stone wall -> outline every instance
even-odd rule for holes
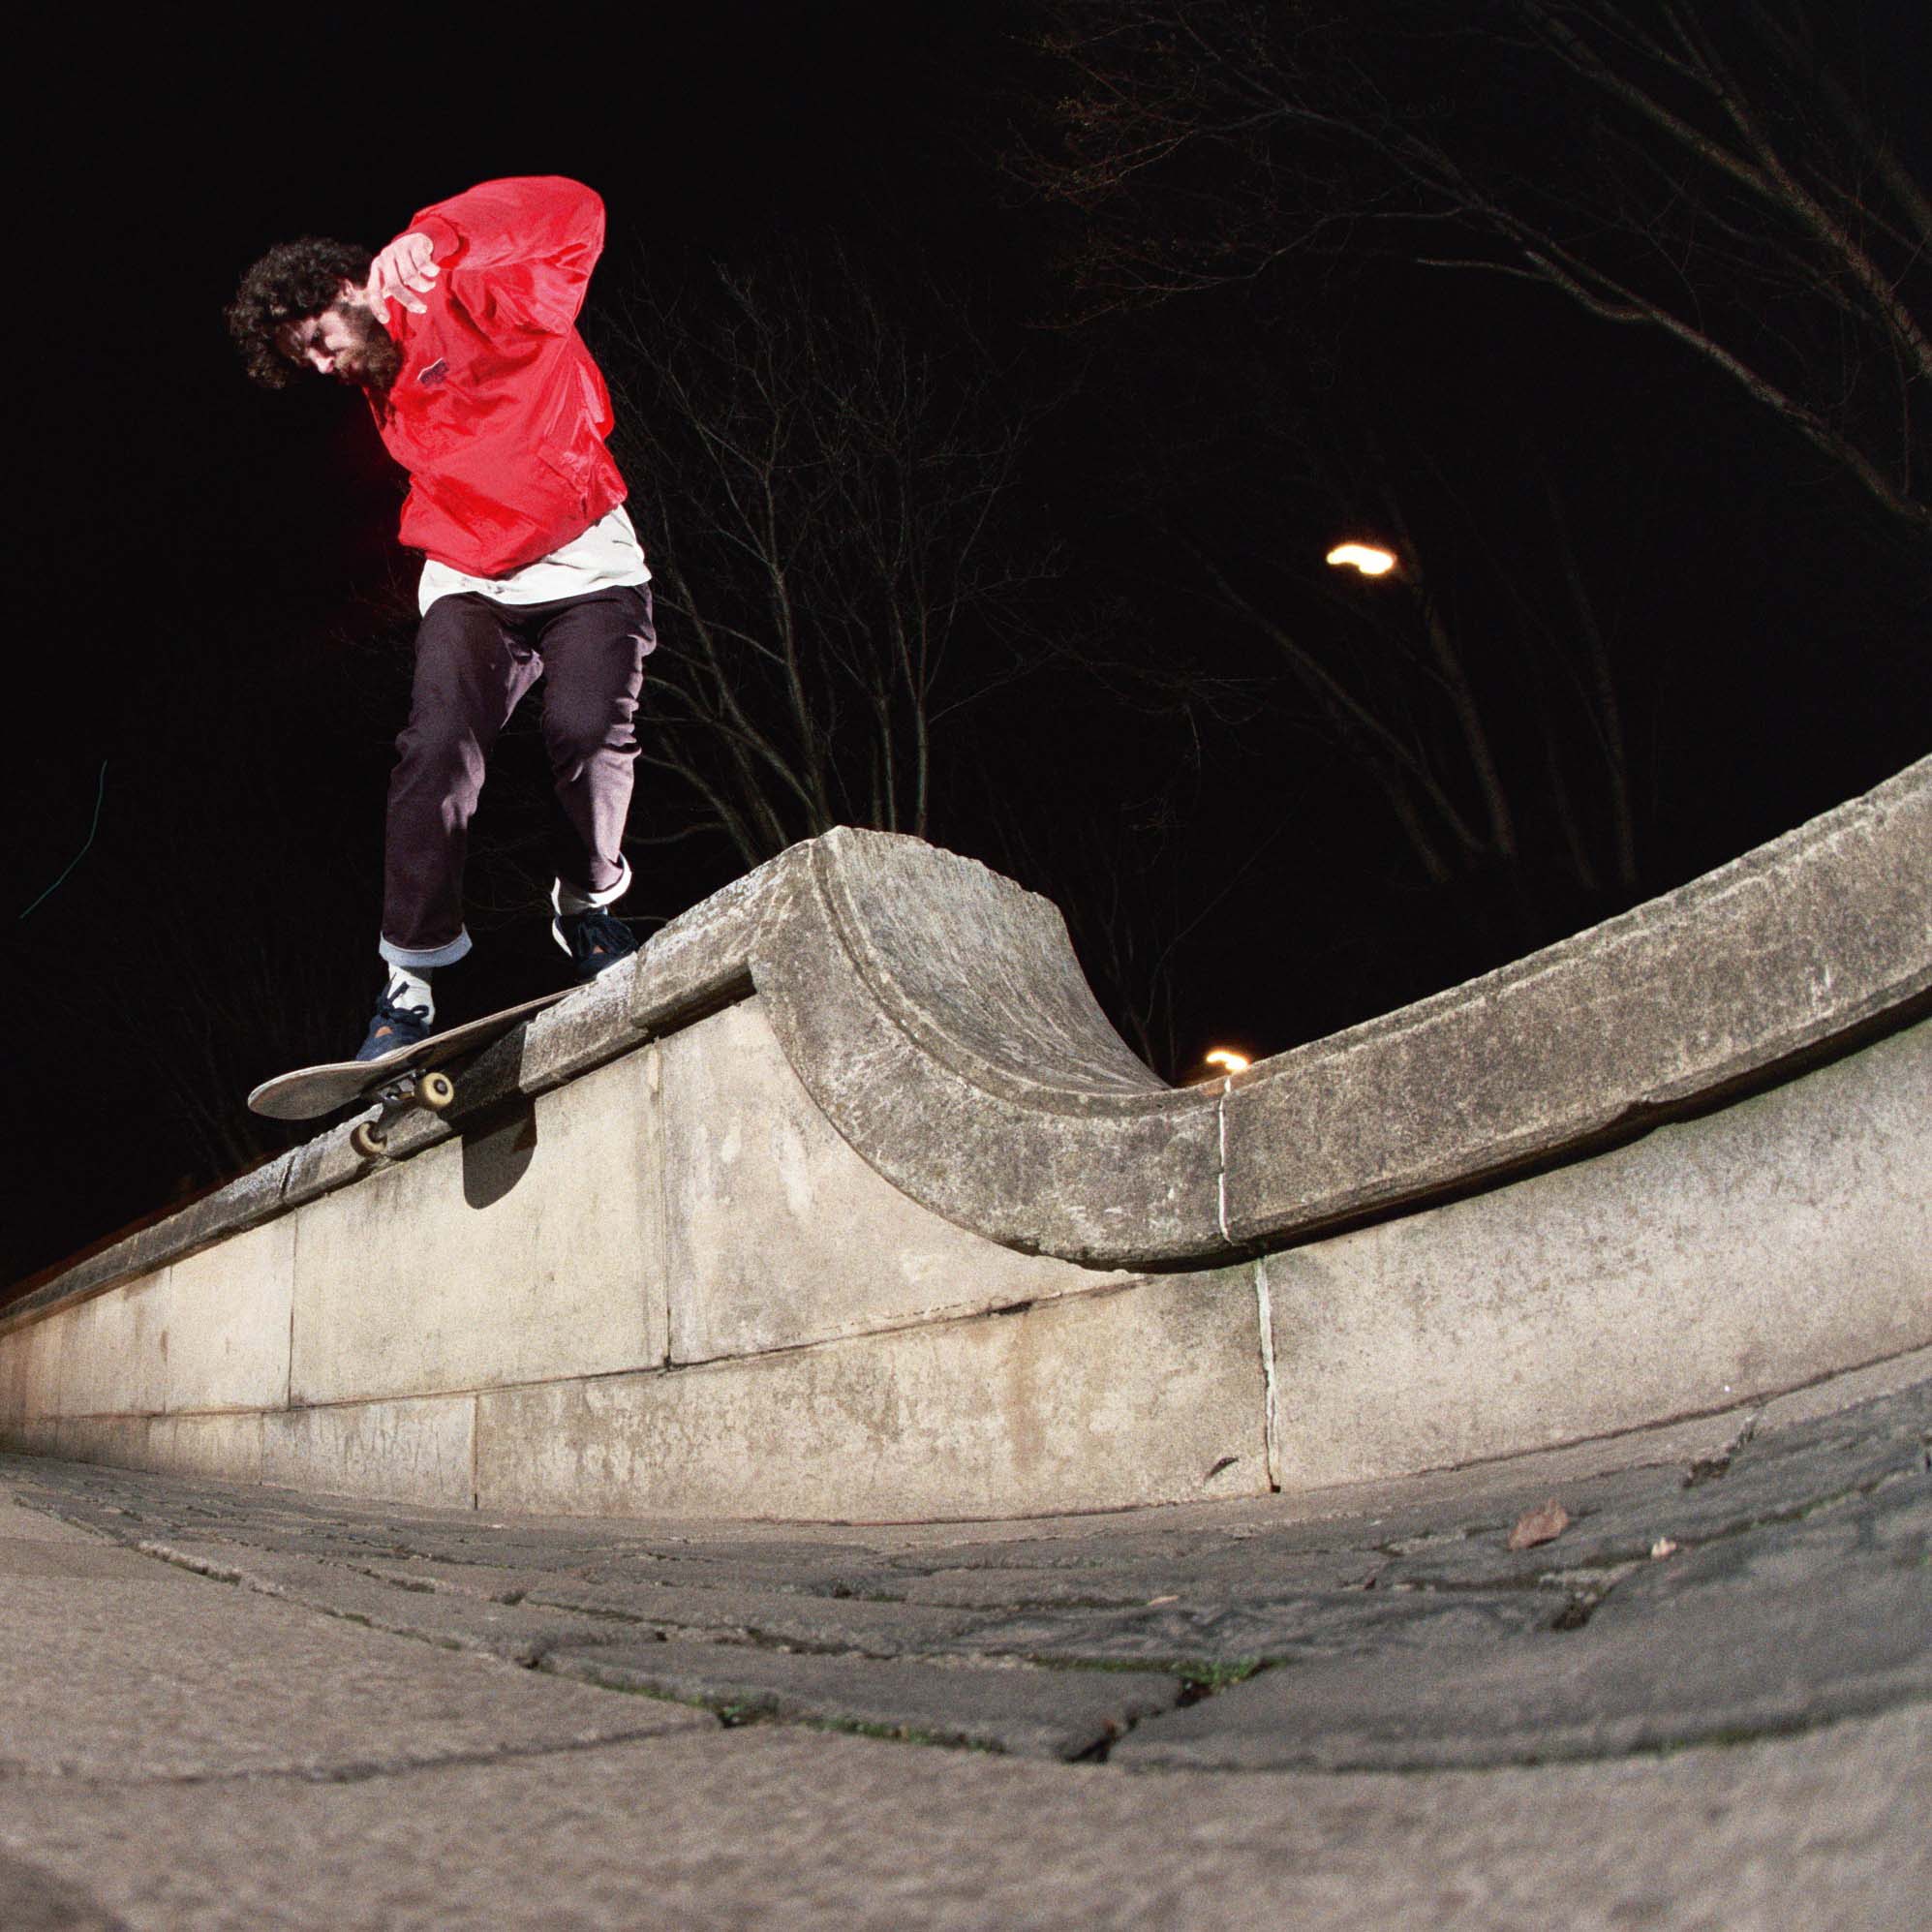
[[[0,1317],[0,1446],[250,1481],[487,1509],[857,1518],[993,1516],[1257,1493],[1431,1468],[1724,1407],[1932,1341],[1932,1028],[1920,1020],[1932,983],[1932,760],[1731,867],[1499,973],[1205,1088],[1172,1091],[1135,1061],[1100,1017],[1052,906],[976,866],[908,840],[844,831],[794,849],[666,928],[637,959],[535,1020],[466,1072],[452,1116],[413,1119],[371,1165],[335,1130],[53,1282]]]

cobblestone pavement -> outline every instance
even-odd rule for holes
[[[1770,1425],[1747,1412],[1690,1454],[1670,1430],[1620,1452],[1634,1465],[1604,1468],[1587,1449],[1330,1496],[997,1525],[775,1527],[490,1517],[313,1497],[17,1457],[0,1457],[0,1494],[169,1565],[436,1646],[487,1653],[555,1677],[700,1707],[727,1726],[778,1721],[1027,1757],[1162,1769],[1418,1770],[1606,1759],[1706,1742],[1784,1735],[1932,1699],[1932,1383],[1917,1383],[1833,1413]]]

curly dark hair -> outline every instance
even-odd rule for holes
[[[367,282],[373,262],[372,251],[355,244],[311,236],[274,246],[245,272],[225,314],[229,333],[242,353],[249,378],[265,388],[285,388],[298,372],[277,344],[277,333],[286,323],[318,316],[335,304],[343,280],[359,286]]]

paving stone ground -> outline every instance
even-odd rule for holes
[[[1932,1383],[1893,1373],[1646,1436],[1322,1496],[1004,1524],[782,1526],[479,1517],[0,1457],[0,1611],[10,1662],[0,1688],[0,1925],[462,1923],[471,1910],[506,1923],[1280,1923],[1288,1902],[1319,1923],[1384,1923],[1403,1910],[1441,1923],[1807,1923],[1917,1924],[1932,1805]],[[1568,1520],[1549,1540],[1513,1549],[1512,1531],[1553,1499]],[[484,1819],[525,1847],[527,1868],[475,1843]],[[1707,1857],[1750,1846],[1726,1889]],[[193,1824],[223,1817],[230,1856]],[[483,1903],[478,1865],[506,1872]]]

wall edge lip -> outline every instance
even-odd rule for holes
[[[1161,1272],[1241,1261],[1364,1214],[1395,1214],[1591,1153],[1657,1124],[1742,1097],[1916,1023],[1932,1005],[1932,894],[1914,882],[1910,857],[1932,849],[1932,755],[1869,790],[1666,894],[1488,973],[1200,1088],[1134,1087],[1123,1068],[1124,1044],[1105,1029],[1054,908],[981,866],[904,835],[840,828],[777,856],[665,925],[625,966],[541,1014],[493,1061],[478,1062],[479,1096],[452,1121],[422,1121],[398,1138],[398,1159],[442,1143],[489,1107],[548,1091],[731,1003],[760,995],[792,1068],[842,1137],[876,1171],[920,1205],[1000,1244],[1087,1266]],[[1579,1092],[1559,1116],[1527,1139],[1499,1127],[1458,1160],[1375,1181],[1373,1206],[1347,1204],[1364,1186],[1273,1207],[1238,1200],[1228,1225],[1205,1206],[1236,1172],[1290,1172],[1294,1152],[1247,1122],[1298,1088],[1318,1091],[1345,1058],[1398,1054],[1442,1027],[1462,1027],[1465,1049],[1522,1025],[1520,1008],[1562,1009],[1565,980],[1594,969],[1627,1010],[1670,1005],[1659,1051],[1681,1048],[1673,1077]],[[280,1217],[368,1174],[338,1126],[69,1269],[0,1311],[0,1336]],[[990,1005],[972,968],[1000,959],[998,937],[922,1003],[848,914],[861,885],[914,933],[957,880],[1017,909],[1004,1007]],[[1750,1038],[1702,1041],[1695,988],[1712,959],[1733,958],[1768,932],[1825,967],[1802,1002],[1781,982],[1787,1010]],[[830,990],[847,1030],[869,1027],[897,1056],[889,1093],[835,1065],[802,1002]],[[1000,1031],[1047,981],[1068,1028],[1052,1040],[1076,1078],[1044,1077]],[[969,1184],[906,1124],[943,1120],[997,1150],[1005,1193]],[[1207,1151],[1199,1129],[1226,1098],[1232,1129],[1226,1162]],[[1856,931],[1801,923],[1803,893]],[[1080,1081],[1078,1054],[1091,1048],[1098,1072]],[[932,930],[934,955],[950,963],[949,936]]]
[[[960,961],[953,982],[907,991],[903,907],[878,911],[879,944],[858,909],[901,875],[906,905],[939,905],[942,876],[986,870],[900,835],[840,830],[794,851],[803,862],[763,927],[753,973],[792,1069],[849,1146],[919,1205],[1002,1244],[1085,1265],[1163,1271],[1238,1260],[1593,1155],[1667,1122],[1733,1103],[1908,1027],[1932,1008],[1932,895],[1915,880],[1914,856],[1932,849],[1932,756],[1670,892],[1487,973],[1199,1088],[1125,1091],[1103,1081],[1056,1084],[1026,1064],[1027,1015],[1008,1032],[1006,1064],[989,1063],[988,1045],[1020,1005],[1009,994],[1025,964],[1063,979],[1079,971],[1060,927],[1058,961],[1037,928]],[[1424,1073],[1431,1054],[1448,1067],[1497,1070],[1484,1115],[1459,1089],[1429,1094]],[[1206,1148],[1199,1120],[1225,1096],[1230,1127],[1225,1156]],[[1350,1172],[1320,1177],[1306,1147],[1359,1149]],[[934,918],[932,953],[958,955],[960,935]],[[1727,1014],[1706,995],[1728,966],[1736,983]],[[1207,1205],[1233,1183],[1228,1220]],[[975,977],[1006,989],[975,1003]]]
[[[468,1085],[475,1089],[451,1118],[415,1116],[392,1141],[394,1160],[406,1159],[456,1136],[468,1120],[514,1099],[537,1097],[753,993],[750,964],[754,924],[775,878],[782,876],[789,853],[741,877],[666,924],[636,956],[592,986],[546,1009],[480,1058]],[[314,1201],[381,1172],[349,1150],[347,1123],[332,1127],[62,1271],[28,1294],[0,1307],[0,1336],[291,1213]]]
[[[1790,873],[1825,845],[1857,834],[1884,833],[1900,813],[1918,813],[1932,837],[1932,753],[1880,783],[1708,871],[1604,920],[1471,979],[1265,1059],[1231,1080],[1235,1091],[1292,1070],[1294,1063],[1331,1059],[1365,1041],[1423,1030],[1445,1013],[1538,981],[1588,958],[1655,942],[1660,928],[1679,932],[1734,897]],[[1918,946],[1885,985],[1871,989],[1862,1004],[1882,1009],[1932,991],[1932,891],[1921,894],[1922,923]]]

